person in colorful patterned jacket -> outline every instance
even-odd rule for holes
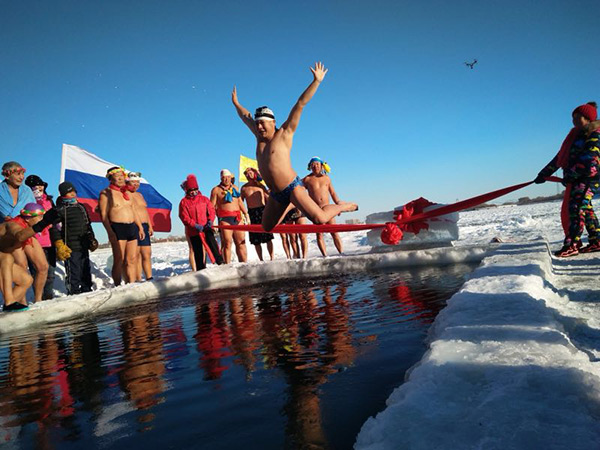
[[[212,227],[215,219],[215,210],[213,205],[208,198],[201,194],[195,175],[190,174],[182,185],[185,189],[186,193],[185,197],[180,201],[179,208],[179,216],[185,227],[185,233],[189,238],[193,249],[196,267],[196,271],[206,268],[204,250],[205,245],[210,250],[217,264],[222,264],[223,262],[214,234]]]
[[[570,131],[559,152],[539,173],[534,182],[542,183],[559,168],[563,168],[563,183],[567,187],[569,224],[562,248],[554,254],[560,257],[567,257],[579,254],[600,251],[600,234],[599,223],[592,205],[592,199],[600,186],[600,122],[595,122],[597,118],[597,106],[595,101],[576,107],[572,114],[574,128]],[[588,233],[588,245],[582,247],[581,236],[585,227]]]
[[[48,265],[48,275],[43,289],[42,300],[52,299],[54,296],[53,288],[54,284],[56,264],[56,251],[51,241],[49,228],[45,228],[35,236],[44,251]],[[25,180],[25,185],[31,188],[37,204],[47,211],[55,207],[52,196],[46,193],[48,184],[42,180],[38,175],[29,175]],[[30,263],[29,266],[30,272],[35,276],[35,266]]]

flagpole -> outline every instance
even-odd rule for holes
[[[63,142],[62,147],[61,163],[60,176],[60,181],[61,183],[65,181],[65,175],[66,155],[66,146]]]

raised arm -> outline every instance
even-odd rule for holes
[[[235,85],[232,92],[232,103],[233,103],[238,115],[244,123],[250,130],[254,134],[256,135],[256,130],[254,121],[251,113],[239,103],[237,96],[237,90]]]
[[[313,75],[313,81],[302,94],[292,109],[286,121],[282,124],[281,128],[292,133],[296,131],[304,107],[311,99],[316,92],[320,84],[328,71],[321,62],[317,62],[314,67],[309,67]]]

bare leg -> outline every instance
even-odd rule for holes
[[[233,236],[234,242],[235,244],[237,257],[239,262],[247,262],[247,250],[245,240],[245,232],[238,231],[234,231]]]
[[[307,235],[303,233],[299,234],[300,238],[301,249],[302,255],[300,256],[304,259],[308,258],[307,257],[307,250],[308,248]],[[298,224],[305,224],[307,223],[307,219],[303,217],[301,217],[295,221]]]
[[[136,280],[137,265],[138,253],[138,247],[137,240],[132,240],[130,241],[126,241],[125,252],[125,267],[127,275],[128,282],[133,282],[133,280]]]
[[[13,290],[13,266],[17,265],[19,267],[14,261],[12,254],[0,252],[0,290],[3,296],[5,307],[15,302]]]
[[[138,246],[137,264],[136,263],[135,280],[137,281],[141,281],[142,279],[142,270],[143,272],[142,264],[141,247]]]
[[[192,271],[196,271],[196,265],[194,253],[192,245],[190,239],[190,237],[186,235],[186,240],[188,244],[189,256],[189,260],[190,266]]]
[[[231,261],[231,250],[233,234],[233,230],[228,230],[220,229],[221,241],[222,247],[221,247],[223,259],[226,264],[229,264]]]
[[[262,226],[265,231],[269,232],[277,225],[281,222],[287,212],[293,208],[293,204],[284,205],[280,203],[271,197],[269,197],[266,204],[263,214],[262,221]],[[302,190],[305,189],[301,186]]]
[[[34,290],[34,297],[35,303],[42,300],[44,286],[47,278],[49,265],[42,247],[36,239],[32,239],[32,245],[27,245],[23,248],[27,257],[35,267],[36,271],[33,284]]]
[[[295,234],[289,234],[290,245],[295,259],[300,259],[301,255],[300,254],[300,250],[298,244],[298,235],[294,233]]]
[[[254,244],[255,249],[260,261],[263,261],[262,249],[261,244]]]
[[[290,249],[288,239],[288,235],[284,233],[283,233],[279,236],[281,236],[282,244],[284,251],[286,255],[287,259],[291,259]]]
[[[343,250],[343,247],[341,239],[338,233],[331,233],[332,239],[333,237],[334,244],[339,253],[342,254]]]
[[[14,300],[23,304],[26,305],[25,295],[27,291],[31,286],[33,282],[33,279],[27,270],[24,269],[20,266],[15,264],[13,267],[13,280],[14,284],[13,291]]]
[[[271,262],[274,258],[274,251],[273,240],[269,240],[267,243],[267,247]]]
[[[310,197],[304,187],[300,186],[295,188],[291,195],[291,202],[310,220],[316,224],[323,224],[327,223],[334,217],[343,212],[350,212],[355,211],[359,208],[356,204],[352,203],[331,204],[320,207]]]
[[[15,263],[18,264],[25,269],[28,270],[27,257],[23,249],[19,248],[19,249],[15,250],[12,254]]]
[[[327,256],[326,251],[326,249],[324,241],[323,233],[318,233],[316,234],[317,244],[319,249],[322,255],[322,256],[326,257]]]
[[[115,286],[119,286],[122,281],[122,276],[124,265],[124,260],[125,248],[127,241],[114,241],[110,240],[113,256],[113,265],[111,273]]]
[[[152,277],[152,264],[151,259],[152,253],[151,246],[143,246],[138,248],[140,248],[142,265],[146,281]]]

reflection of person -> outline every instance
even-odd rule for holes
[[[211,190],[210,200],[214,207],[220,223],[225,223],[229,225],[237,225],[244,222],[249,223],[250,221],[245,207],[239,192],[233,182],[233,175],[228,169],[223,169],[220,174],[221,182]],[[245,241],[245,232],[221,229],[220,231],[223,258],[226,264],[231,263],[231,251],[232,239],[235,244],[236,252],[239,262],[246,262],[247,258],[247,251]],[[242,214],[244,218],[242,221]]]
[[[308,163],[308,169],[312,172],[303,179],[303,184],[307,189],[310,196],[321,208],[330,203],[330,198],[337,204],[342,204],[334,189],[330,178],[327,174],[329,171],[329,166],[318,157],[314,156]],[[323,256],[327,256],[323,233],[317,233],[317,244]],[[339,253],[342,254],[342,242],[338,233],[331,233],[334,244]],[[327,224],[335,224],[335,220],[333,217]]]
[[[2,168],[2,174],[5,178],[0,184],[0,223],[19,216],[21,211],[26,204],[37,203],[30,188],[24,184],[24,174],[26,170],[18,162],[12,161],[4,164]],[[20,264],[26,271],[28,267],[27,259],[31,262],[35,269],[35,274],[33,283],[34,291],[34,299],[36,302],[42,300],[44,288],[46,282],[48,271],[48,263],[42,247],[37,240],[33,240],[30,244],[21,249],[16,250],[13,254],[16,263]]]
[[[196,339],[198,352],[200,355],[200,366],[204,371],[204,380],[216,380],[221,378],[223,372],[230,367],[225,365],[223,360],[233,354],[228,349],[230,346],[230,332],[228,327],[224,305],[214,302],[209,302],[205,303],[197,303],[196,310],[197,331],[194,337]]]
[[[255,370],[256,358],[255,352],[259,349],[258,327],[253,300],[249,294],[240,298],[236,298],[229,301],[229,316],[231,324],[231,350],[239,357],[236,361],[242,364],[246,371],[246,379],[249,380],[253,371]]]
[[[137,213],[144,231],[144,239],[138,239],[138,263],[136,269],[136,281],[142,281],[142,270],[144,273],[146,280],[152,280],[152,261],[151,242],[150,238],[155,235],[147,208],[147,204],[142,194],[138,190],[140,186],[141,174],[138,172],[128,172],[126,182],[131,192],[133,206]]]
[[[164,359],[160,322],[157,314],[153,313],[128,320],[121,324],[124,362],[119,374],[119,384],[137,410],[147,410],[158,404],[162,400],[160,396],[165,390],[166,386],[163,377],[166,371]],[[141,422],[149,422],[154,419],[154,415],[149,413],[137,420]]]
[[[41,206],[36,203],[27,203],[18,216],[10,219],[0,225],[0,290],[4,298],[4,311],[19,310],[26,309],[25,293],[33,281],[27,270],[17,263],[14,254],[34,243],[40,244],[33,237],[57,219],[57,214],[55,208],[46,213]]]
[[[300,179],[292,168],[290,158],[293,137],[298,125],[303,110],[315,93],[327,72],[322,63],[316,63],[314,68],[310,68],[313,75],[313,81],[302,94],[292,109],[287,119],[280,128],[276,128],[275,117],[272,111],[266,107],[257,108],[254,118],[238,101],[236,87],[232,93],[232,101],[240,118],[256,137],[257,141],[256,155],[260,172],[271,192],[265,208],[262,225],[266,231],[270,231],[281,221],[288,209],[290,203],[299,208],[305,216],[315,223],[320,224],[326,223],[332,218],[342,212],[354,211],[358,208],[356,204],[349,203],[338,205],[328,205],[322,208],[311,199],[301,185]]]
[[[66,274],[65,285],[68,295],[74,295],[91,291],[93,286],[91,274],[91,267],[89,251],[95,251],[98,245],[93,232],[87,210],[77,199],[77,193],[72,183],[65,181],[59,185],[60,196],[57,201],[57,208],[61,227],[52,227],[51,232],[51,238],[56,248],[58,260],[64,261]]]
[[[189,238],[194,256],[194,263],[193,270],[201,270],[206,267],[205,258],[205,246],[208,248],[217,264],[222,264],[223,260],[217,244],[212,226],[215,219],[215,211],[213,206],[209,199],[200,192],[197,180],[194,174],[189,174],[182,186],[186,192],[185,197],[180,201],[179,208],[179,217],[185,227],[185,235]]]
[[[248,182],[241,187],[241,198],[247,202],[248,212],[251,224],[261,224],[265,205],[268,195],[266,187],[260,182],[262,179],[256,169],[249,167],[244,172]],[[262,248],[262,244],[266,243],[270,258],[272,261],[274,256],[273,239],[273,234],[269,233],[256,233],[250,232],[249,236],[251,244],[254,245],[259,259],[263,262]]]
[[[36,238],[39,242],[44,252],[48,266],[47,278],[43,289],[42,300],[52,299],[54,296],[54,284],[56,264],[56,251],[52,243],[50,236],[49,228],[44,229],[41,233],[36,234]],[[46,192],[48,184],[42,180],[38,175],[29,175],[25,180],[25,184],[30,187],[34,195],[35,200],[44,210],[48,211],[54,207],[53,197]],[[35,275],[35,266],[30,263],[29,268],[32,274]]]
[[[130,196],[130,192],[125,184],[126,176],[123,168],[115,166],[108,169],[106,176],[109,180],[109,187],[100,192],[99,203],[99,209],[103,224],[107,232],[113,255],[113,265],[111,273],[115,286],[121,285],[123,268],[125,268],[126,282],[133,282],[136,278],[138,246],[138,239],[143,240],[146,236]]]
[[[587,127],[597,119],[597,107],[595,101],[587,104],[578,106],[572,113],[573,128],[565,140],[559,152],[539,173],[534,182],[542,183],[559,168],[564,168],[563,181],[567,185],[569,226],[563,243],[563,247],[554,254],[560,257],[568,257],[583,253],[600,251],[599,232],[599,223],[592,205],[592,199],[600,186],[600,125],[588,134]],[[582,247],[581,236],[585,227],[588,233],[588,246]]]

